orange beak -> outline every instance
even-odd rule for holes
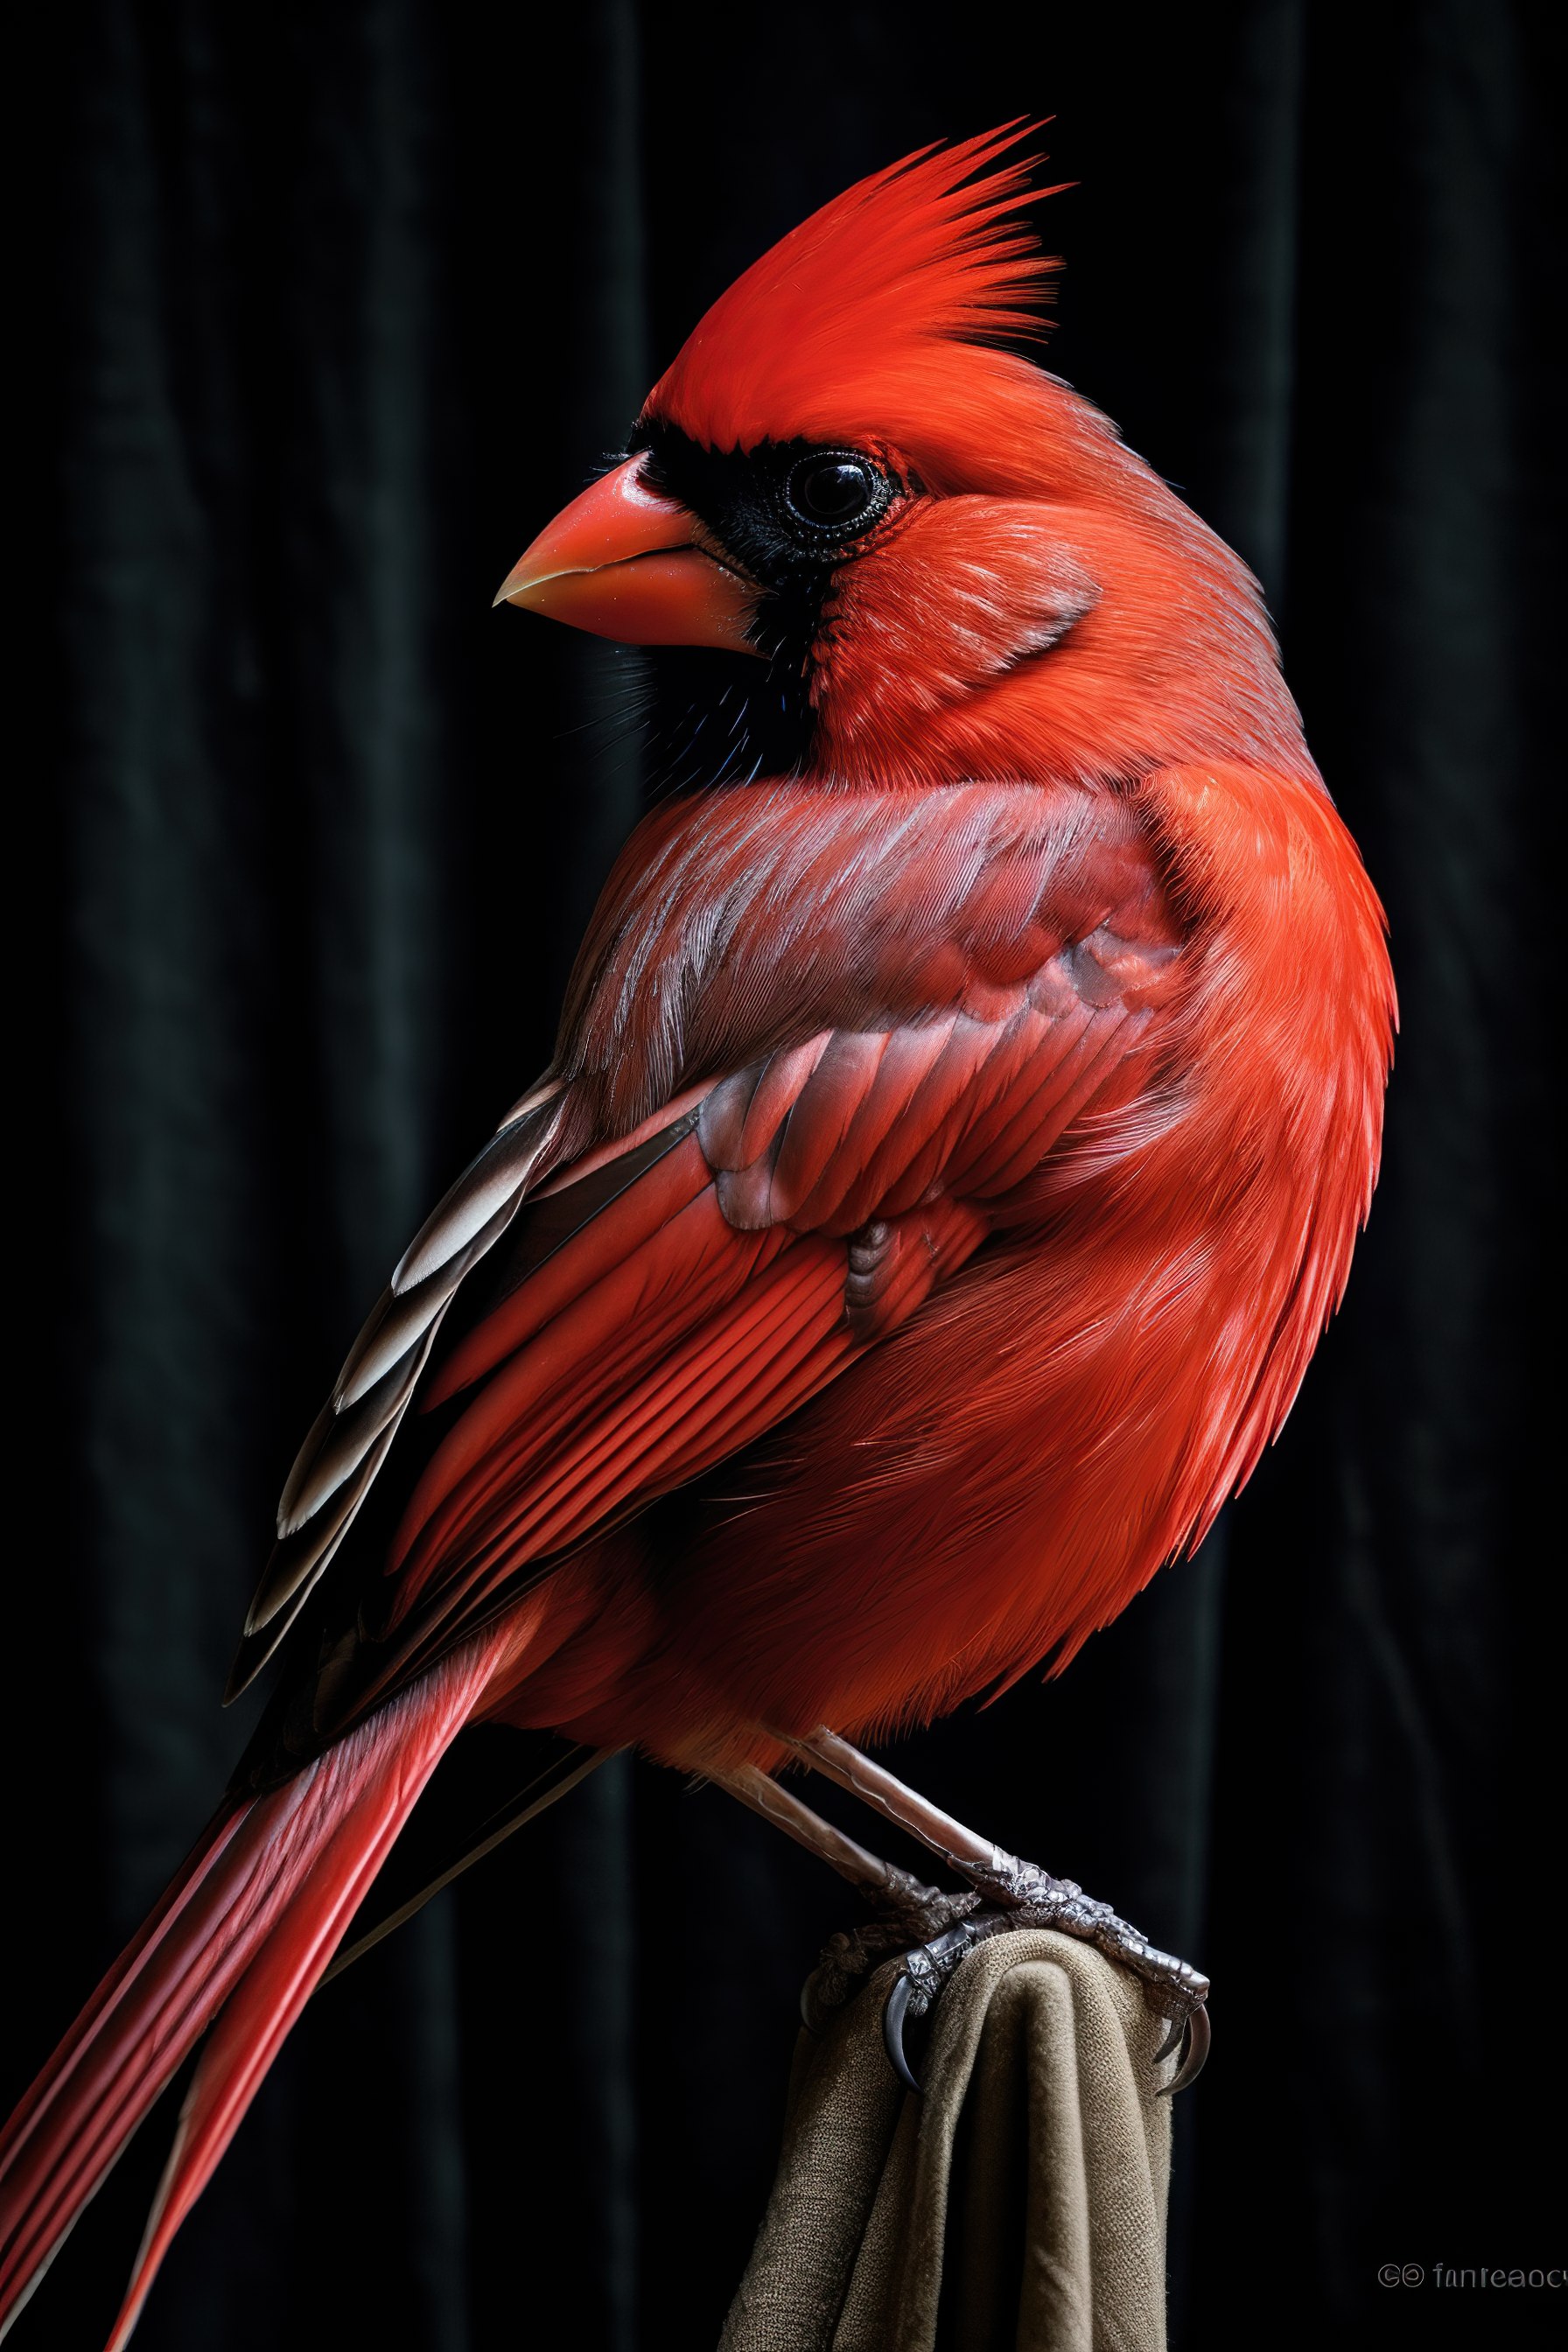
[[[541,612],[590,633],[627,644],[705,646],[756,655],[746,633],[755,610],[756,586],[696,545],[694,519],[684,507],[647,488],[640,478],[642,459],[634,456],[573,500],[527,549],[494,600]]]

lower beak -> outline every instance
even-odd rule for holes
[[[590,633],[628,644],[704,646],[756,654],[746,632],[755,613],[756,588],[697,546],[693,517],[684,507],[647,488],[640,478],[642,459],[632,457],[571,502],[531,545],[505,581],[495,601],[542,613]]]

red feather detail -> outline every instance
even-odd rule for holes
[[[573,1058],[593,1055],[601,1008],[613,1009],[641,1050],[607,1061],[607,1082],[664,1061],[649,1028],[691,1016],[811,1018],[777,989],[751,986],[745,951],[814,919],[811,963],[828,1003],[855,1005],[864,1021],[785,1043],[709,1089],[696,1125],[561,1241],[431,1372],[428,1402],[469,1399],[424,1470],[388,1554],[386,1598],[366,1605],[361,1625],[384,1651],[370,1696],[488,1607],[504,1585],[765,1433],[907,1318],[984,1239],[991,1219],[977,1204],[1009,1192],[1136,1048],[1154,1004],[1171,996],[1178,940],[1135,816],[1076,793],[965,786],[907,825],[889,795],[847,806],[842,797],[790,785],[654,818],[626,861],[625,918],[597,960],[593,997],[575,1015]],[[644,985],[666,908],[705,908],[702,940],[670,942],[697,985],[678,994]],[[735,1039],[668,1028],[672,1087],[693,1059],[731,1058]],[[848,1238],[879,1220],[887,1233],[852,1277]],[[636,1098],[617,1108],[641,1146],[649,1120]],[[550,1196],[552,1220],[571,1216],[570,1170]],[[595,1100],[598,1070],[575,1070],[572,1088]],[[596,1183],[614,1176],[603,1149],[594,1154]],[[621,900],[613,882],[603,917],[613,927]],[[702,896],[689,889],[688,863],[700,866]],[[969,1009],[939,1010],[938,988]]]
[[[822,415],[852,383],[916,367],[943,342],[963,345],[1044,331],[1039,312],[1043,283],[1060,265],[1041,254],[1018,213],[1045,191],[1032,186],[1033,155],[996,163],[1036,126],[1016,124],[944,147],[924,150],[863,180],[826,204],[752,265],[711,306],[649,396],[646,411],[715,447],[746,446],[817,429]],[[852,429],[847,415],[835,430]]]
[[[228,2144],[284,2035],[326,1968],[379,1866],[444,1749],[476,1705],[501,1642],[494,1633],[448,1657],[431,1675],[283,1786],[248,1803],[229,1804],[219,1813],[141,1932],[98,1990],[0,2137],[0,2325],[16,2308],[31,2280],[84,2208],[130,2137],[205,2032],[214,2028],[182,2113],[179,2130],[112,2342],[127,2338],[164,2251]]]
[[[1172,896],[1189,930],[1163,999],[1121,1013],[1109,1063],[1087,1059],[1039,1138],[979,1083],[965,1089],[989,1148],[976,1167],[955,1142],[941,1165],[982,1214],[993,1182],[1017,1188],[994,1204],[994,1240],[773,1438],[752,1445],[684,1521],[679,1593],[658,1644],[636,1652],[598,1593],[575,1640],[545,1665],[537,1699],[575,1694],[574,1737],[604,1741],[614,1725],[682,1764],[758,1753],[751,1726],[847,1722],[865,1733],[930,1717],[1055,1653],[1060,1665],[1175,1552],[1196,1543],[1285,1417],[1323,1323],[1340,1298],[1374,1176],[1394,1005],[1377,902],[1338,818],[1316,782],[1218,767],[1151,776],[1139,795],[1164,850]],[[1087,1002],[1112,971],[1135,1002],[1162,970],[1148,939],[1141,983],[1114,949],[1081,983]],[[692,1693],[724,1694],[702,1728]]]

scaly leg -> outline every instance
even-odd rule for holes
[[[1057,1878],[979,1837],[826,1727],[808,1738],[791,1743],[803,1760],[879,1812],[942,1858],[982,1895],[984,1906],[910,1952],[888,2005],[885,2024],[889,2056],[905,2082],[914,2084],[901,2044],[905,2018],[924,2013],[967,1949],[995,1934],[1022,1927],[1050,1928],[1084,1939],[1142,1979],[1153,2007],[1173,2024],[1157,2063],[1185,2043],[1181,2064],[1163,2093],[1173,2094],[1194,2081],[1207,2056],[1211,2033],[1205,2007],[1210,1982],[1185,1962],[1159,1951],[1107,1906],[1085,1895],[1077,1882]]]
[[[826,2012],[842,2005],[859,1980],[883,1959],[915,1946],[922,1948],[981,1906],[978,1895],[949,1895],[858,1844],[809,1808],[790,1790],[752,1766],[711,1775],[714,1783],[786,1834],[857,1887],[876,1913],[876,1923],[851,1935],[835,1935],[802,1991],[802,2015],[809,2031],[821,2031]]]

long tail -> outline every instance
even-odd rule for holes
[[[10,2322],[139,2124],[204,2032],[210,2029],[109,2351],[123,2347],[172,2238],[214,2170],[289,2028],[331,1959],[367,1889],[439,1759],[471,1711],[490,1671],[495,1634],[468,1643],[280,1789],[221,1809],[134,1941],[111,1969],[0,2136],[0,2334]]]

